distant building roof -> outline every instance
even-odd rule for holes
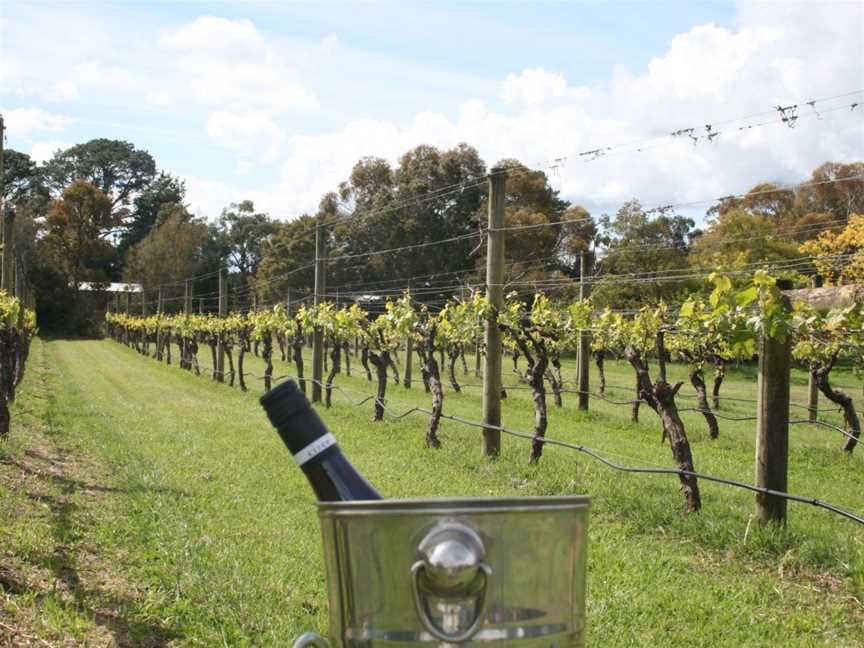
[[[126,292],[137,293],[142,292],[142,285],[130,283],[98,282],[82,282],[79,286],[79,291],[108,292]]]

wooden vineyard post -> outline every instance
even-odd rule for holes
[[[589,379],[590,357],[590,331],[580,329],[577,356],[578,409],[586,411],[589,409],[590,383]],[[586,300],[590,295],[591,286],[588,280],[592,274],[592,264],[589,251],[582,251],[580,258],[580,271],[579,300]]]
[[[406,354],[404,372],[403,384],[406,389],[410,389],[412,382],[413,356],[413,341],[410,335],[406,338],[405,348]],[[411,293],[410,288],[410,281],[409,283],[409,287],[406,294],[410,298]]]
[[[3,225],[3,242],[2,289],[8,293],[13,295],[14,287],[14,251],[13,247],[14,243],[13,237],[14,213],[13,209],[6,209],[2,219]]]
[[[813,375],[812,372],[808,372],[808,419],[810,423],[816,422],[818,418],[818,387]]]
[[[320,223],[316,226],[315,245],[314,301],[314,306],[319,306],[324,298],[326,282],[326,245],[325,234]],[[320,402],[322,398],[322,392],[324,347],[323,332],[321,328],[316,326],[313,332],[313,366],[312,403]]]
[[[147,311],[146,296],[143,284],[142,286],[141,291],[141,313],[142,317],[147,317]]]
[[[218,288],[219,286],[218,303],[218,317],[221,319],[227,317],[227,278],[225,269],[221,268],[218,275],[219,279]],[[220,334],[217,340],[216,373],[217,381],[224,382],[225,354],[225,350],[223,340]]]
[[[128,289],[125,291],[124,300],[124,313],[128,315],[130,312],[130,299],[131,293]]]
[[[786,493],[788,485],[788,453],[791,353],[792,341],[788,334],[782,341],[763,334],[759,338],[759,363],[757,407],[756,469],[756,486]],[[787,501],[783,498],[766,494],[756,493],[756,516],[760,523],[786,524]],[[782,289],[790,287],[787,282],[778,281],[777,286]],[[791,309],[788,298],[783,297],[784,308]]]
[[[157,326],[156,333],[156,356],[158,360],[161,360],[161,341],[162,335],[161,330],[161,326]],[[160,285],[157,289],[156,314],[158,316],[162,314],[162,307],[163,295],[162,288]]]
[[[2,224],[2,241],[3,245],[2,260],[2,277],[0,277],[0,288],[11,294],[14,287],[12,274],[13,262],[13,237],[14,211],[6,208],[2,193],[0,191],[0,224]],[[2,115],[0,115],[0,184],[5,190],[4,150],[5,125]]]
[[[286,290],[286,295],[285,302],[286,314],[290,319],[291,315],[291,305],[290,288]]]
[[[497,322],[497,315],[504,309],[503,286],[505,234],[502,230],[504,223],[504,207],[506,172],[500,168],[495,168],[488,177],[489,188],[487,251],[486,296],[494,311],[493,317],[485,322],[485,360],[483,382],[482,411],[482,421],[486,426],[501,427],[501,400],[502,334]],[[500,452],[501,434],[499,429],[483,428],[482,455],[489,457],[497,457]]]
[[[180,348],[181,363],[181,368],[187,369],[191,369],[192,363],[189,356],[192,348],[186,336],[178,336],[177,341]],[[188,319],[191,314],[192,308],[192,279],[186,279],[184,283],[184,296],[183,309],[184,317]]]

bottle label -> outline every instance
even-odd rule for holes
[[[332,433],[327,433],[314,441],[292,456],[299,467],[302,466],[309,461],[325,450],[337,444],[336,439]]]

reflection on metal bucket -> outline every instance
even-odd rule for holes
[[[319,504],[330,607],[330,643],[339,646],[493,643],[497,646],[583,646],[588,497],[563,497],[357,501]],[[324,640],[305,634],[298,645],[320,644]]]

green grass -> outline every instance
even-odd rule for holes
[[[66,514],[75,542],[95,546],[135,594],[124,600],[121,614],[129,628],[157,629],[166,640],[181,645],[285,645],[305,630],[326,631],[327,609],[317,520],[311,492],[256,403],[263,383],[250,377],[249,394],[156,362],[110,341],[38,341],[33,353],[46,361],[32,363],[30,381],[42,380],[50,396],[39,416],[50,421],[52,439],[65,449],[97,460],[107,490]],[[528,443],[505,436],[502,457],[493,463],[479,457],[479,430],[444,421],[440,434],[444,447],[437,452],[424,448],[425,415],[371,424],[372,403],[354,408],[344,395],[334,394],[334,408],[321,412],[353,463],[388,497],[589,493],[592,497],[588,577],[588,646],[860,645],[864,638],[864,528],[825,511],[790,502],[788,528],[776,532],[750,524],[754,494],[701,481],[704,512],[684,518],[676,477],[621,474],[567,449],[547,447],[539,466],[527,466]],[[574,395],[565,395],[564,409],[550,408],[549,437],[582,443],[624,463],[673,465],[655,414],[643,406],[639,425],[629,422],[629,408],[592,399],[590,412],[578,412]],[[864,508],[864,447],[850,457],[841,451],[842,434],[800,424],[791,431],[790,492],[814,496],[860,513]],[[700,413],[683,413],[698,471],[752,482],[755,422],[720,421],[721,437],[711,442]],[[49,637],[85,633],[94,616],[81,604],[73,612],[53,611],[52,622],[41,626]],[[529,432],[533,419],[529,392],[512,390],[504,405],[505,424]],[[445,412],[477,420],[480,416],[480,389],[467,387],[460,395],[446,389]],[[396,412],[428,403],[415,363],[415,388],[388,386],[388,406]],[[731,369],[722,395],[749,398],[755,395],[754,368]],[[336,381],[353,399],[373,393],[357,362],[352,361],[353,377],[339,376]],[[17,558],[26,562],[46,540],[35,536],[27,543],[3,533],[0,538]],[[632,385],[632,372],[623,363],[607,362],[609,385]],[[13,458],[26,449],[17,422],[3,453]],[[753,413],[755,404],[726,401],[721,412],[732,416]],[[793,402],[806,403],[806,378],[798,371],[793,380]],[[861,385],[851,374],[838,372],[837,383]],[[249,357],[247,371],[263,373],[261,360]],[[26,602],[20,594],[20,606],[49,606],[45,598]],[[0,504],[15,497],[3,482]],[[277,362],[276,375],[292,372],[292,366]],[[632,392],[610,390],[609,395],[628,400]],[[671,367],[672,378],[686,378],[682,367]],[[15,534],[25,536],[29,525],[17,523]],[[840,424],[839,414],[826,412],[824,419]],[[565,378],[574,376],[572,363],[565,363]],[[19,406],[27,405],[25,386]]]

